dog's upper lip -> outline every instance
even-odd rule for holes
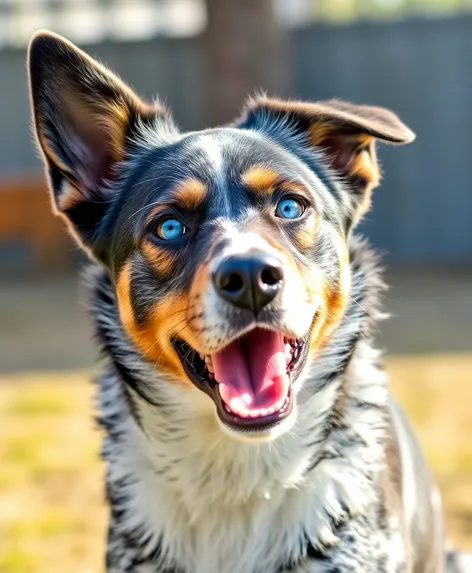
[[[288,329],[282,329],[274,327],[273,325],[258,321],[252,321],[236,332],[229,336],[222,342],[217,345],[206,348],[202,350],[198,350],[199,354],[208,355],[219,352],[237,340],[257,329],[279,333],[287,339],[304,339],[309,334],[300,335]]]

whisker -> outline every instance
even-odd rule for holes
[[[186,326],[184,325],[181,329],[176,332],[175,335],[177,337],[185,330]],[[157,358],[154,363],[154,364],[158,364],[163,353],[163,351],[162,350],[160,354]]]
[[[140,208],[129,216],[127,220],[127,222],[128,222],[137,215],[144,210],[152,207],[161,204],[161,201],[157,201],[150,203]]]

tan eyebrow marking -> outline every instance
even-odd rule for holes
[[[162,212],[167,210],[173,203],[185,210],[193,210],[198,208],[205,199],[208,193],[206,185],[201,181],[195,178],[187,178],[177,184],[168,194],[163,203],[159,204],[150,211],[146,219],[147,226]]]
[[[287,191],[295,191],[308,197],[311,195],[307,190],[304,185],[299,182],[284,179],[283,177],[276,172],[264,166],[257,165],[249,168],[247,171],[243,173],[241,178],[244,185],[250,188],[250,190],[260,193],[266,194],[270,194],[274,192],[276,188]]]
[[[256,165],[251,167],[243,173],[241,177],[243,184],[255,191],[263,193],[269,193],[273,192],[274,188],[280,181],[280,176],[274,171],[266,167],[260,165]]]
[[[195,209],[204,201],[208,193],[206,186],[203,182],[195,178],[188,178],[178,183],[175,189],[171,193],[171,200],[179,204],[182,208],[190,210]]]
[[[150,225],[154,220],[161,212],[166,211],[169,207],[168,203],[164,203],[157,206],[151,210],[146,219],[146,225]]]

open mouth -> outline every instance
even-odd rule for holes
[[[226,424],[240,430],[265,430],[280,422],[290,414],[293,404],[292,385],[300,373],[306,360],[308,336],[301,339],[292,339],[285,337],[282,333],[260,328],[255,328],[232,342],[217,352],[207,355],[199,354],[180,338],[172,342],[191,381],[214,400],[220,419]]]

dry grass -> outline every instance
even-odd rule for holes
[[[95,573],[100,571],[105,535],[106,510],[103,502],[102,485],[102,467],[98,461],[99,435],[94,429],[92,396],[94,387],[85,381],[88,376],[77,374],[55,375],[15,377],[9,384],[0,384],[0,415],[2,430],[0,437],[0,568],[0,573]]]
[[[472,549],[472,354],[440,357],[402,357],[390,358],[387,365],[391,376],[393,392],[407,413],[437,478],[443,494],[447,521],[447,532],[456,545]]]
[[[106,514],[102,490],[103,469],[98,460],[99,436],[93,421],[93,385],[86,382],[88,375],[81,373],[58,375],[32,375],[0,378],[0,417],[1,423],[0,446],[0,573],[96,573],[102,570]],[[450,537],[462,546],[472,548],[472,356],[451,356],[447,357],[390,358],[388,362],[396,395],[407,411],[438,477],[444,494]]]

